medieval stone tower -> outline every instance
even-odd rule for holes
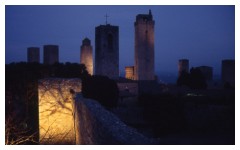
[[[95,28],[95,74],[98,75],[102,75],[107,76],[110,78],[115,79],[119,77],[119,27],[117,26],[113,26],[109,24],[105,24],[107,25],[101,25]]]
[[[154,32],[154,26],[155,22],[152,15],[151,10],[149,10],[149,14],[140,14],[136,16],[136,20],[134,24],[135,28],[135,63],[134,70],[135,80],[154,80]]]
[[[179,77],[184,73],[182,72],[189,73],[189,60],[187,59],[180,59],[178,62],[178,77]]]
[[[56,63],[60,62],[59,61],[59,47],[56,45],[44,45],[44,64],[51,64],[49,65]]]
[[[93,56],[91,42],[88,38],[85,38],[82,42],[82,44],[80,54],[80,62],[81,64],[85,64],[87,70],[90,75],[93,75]]]
[[[40,63],[40,49],[37,47],[31,47],[27,48],[27,59],[29,63],[34,62]]]

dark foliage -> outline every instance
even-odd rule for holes
[[[90,76],[84,79],[82,83],[82,92],[84,97],[94,99],[98,101],[104,106],[108,108],[116,107],[118,102],[119,91],[116,82],[113,80],[112,80],[105,76],[93,75],[95,76]]]
[[[156,95],[152,95],[144,94],[146,95],[141,95],[139,98],[140,104],[143,106],[144,110],[144,116],[147,122],[149,122],[152,126],[153,131],[154,129],[155,136],[163,136],[168,134],[180,132],[184,130],[186,126],[186,122],[184,114],[184,108],[183,103],[171,95],[167,94]]]
[[[23,62],[21,63],[14,63],[6,65],[5,76],[6,74],[5,81],[5,97],[6,95],[5,103],[5,121],[9,120],[13,120],[12,125],[15,125],[15,130],[9,130],[10,140],[14,140],[14,138],[18,137],[17,133],[21,133],[23,132],[21,127],[18,126],[21,124],[25,124],[27,128],[23,130],[26,132],[21,136],[35,135],[35,141],[37,141],[38,133],[37,134],[38,124],[38,101],[37,82],[41,75],[38,69],[39,69],[41,65],[37,63],[32,63],[28,64]],[[21,144],[37,144],[28,141]],[[13,127],[6,123],[6,128],[13,128]]]
[[[229,82],[225,82],[224,85],[224,89],[234,89],[234,85],[233,87]]]
[[[81,64],[73,63],[66,62],[68,63],[63,64],[61,63],[57,63],[50,67],[52,68],[51,71],[51,76],[55,77],[70,78],[82,78],[80,79],[84,78],[84,77],[89,75],[86,69],[85,65]]]
[[[174,135],[177,135],[190,138],[199,138],[199,140],[204,137],[214,137],[218,136],[219,139],[223,139],[226,144],[234,144],[235,128],[235,115],[234,90],[219,90],[219,95],[206,94],[205,96],[194,96],[190,97],[186,96],[174,96],[170,94],[162,94],[154,95],[146,94],[139,96],[139,100],[140,104],[143,108],[143,114],[146,121],[150,124],[154,134],[157,137],[166,137]],[[211,141],[211,140],[207,143],[221,144],[221,141]],[[206,144],[206,141],[196,141],[202,144]],[[186,141],[183,141],[188,144],[190,144]]]
[[[191,82],[191,78],[190,74],[185,71],[184,70],[178,78],[177,81],[177,85],[182,86],[182,85],[186,85],[189,86]]]
[[[206,79],[205,78],[200,69],[196,68],[191,68],[190,73],[184,72],[183,71],[181,75],[177,80],[177,85],[181,86],[184,85],[185,85],[193,89],[206,89],[207,87]]]

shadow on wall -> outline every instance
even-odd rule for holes
[[[40,144],[75,144],[75,134],[74,125],[72,96],[68,89],[73,89],[74,91],[81,92],[81,79],[70,79],[50,78],[48,79],[44,79],[39,81],[38,89],[39,95],[39,130],[40,134],[39,141]]]
[[[83,98],[81,94],[75,94],[75,92],[81,92],[81,79],[70,79],[51,78],[47,79],[39,80],[39,118],[40,144],[112,144],[139,144],[160,144],[156,139],[150,139],[137,132],[135,129],[129,127],[113,114],[105,109],[100,103],[94,100]]]

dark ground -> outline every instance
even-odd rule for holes
[[[144,135],[151,138],[160,138],[160,144],[167,145],[235,145],[235,122],[234,89],[230,90],[210,91],[204,90],[197,96],[188,96],[184,95],[178,96],[169,94],[149,95],[143,95],[138,98],[126,98],[119,102],[118,107],[112,110],[120,119],[128,125],[135,128]],[[219,93],[218,96],[213,93]]]

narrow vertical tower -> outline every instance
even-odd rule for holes
[[[154,80],[154,32],[154,26],[155,22],[152,15],[151,10],[149,10],[149,14],[140,14],[136,16],[136,22],[134,23],[135,29],[135,63],[134,70],[135,80]]]
[[[180,59],[178,63],[178,77],[180,77],[185,71],[185,73],[189,73],[189,60],[187,59]]]
[[[35,62],[40,63],[40,49],[37,47],[30,47],[28,48],[27,49],[27,55],[28,63],[30,63]]]
[[[58,63],[59,61],[59,47],[56,45],[44,45],[44,64],[48,64],[51,65],[55,63]]]
[[[90,75],[93,75],[93,57],[92,50],[91,41],[87,38],[85,38],[82,42],[82,44],[80,54],[80,62],[81,64],[85,64],[87,70]]]
[[[105,24],[107,25],[101,25],[95,28],[95,74],[98,75],[102,75],[107,76],[110,78],[115,79],[119,77],[119,30],[118,26],[113,26],[109,24]]]

